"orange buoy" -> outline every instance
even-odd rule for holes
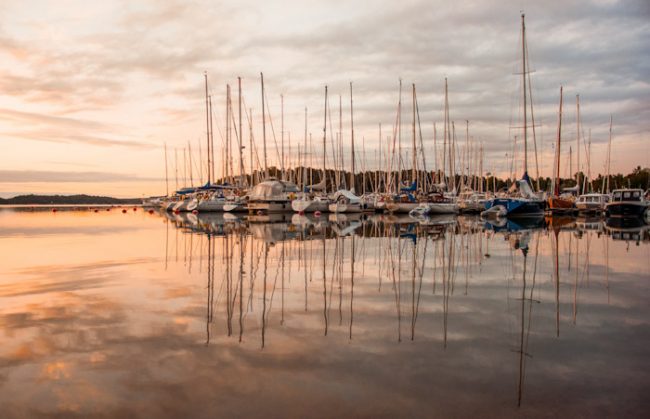
[[[52,208],[52,212],[57,212],[57,208]]]
[[[124,210],[123,208],[122,213],[126,213],[127,212],[125,208]]]
[[[106,210],[107,212],[110,211],[110,208],[107,208]]]
[[[320,217],[321,213],[320,211],[315,211],[314,214],[316,217]]]
[[[153,208],[152,210],[151,208],[148,212],[149,214],[153,214],[154,212]]]
[[[304,211],[299,211],[299,215],[302,215],[300,216],[304,215]]]
[[[98,209],[94,209],[94,211],[96,214],[99,210]]]
[[[174,211],[175,214],[179,214],[180,212],[181,211],[177,209],[175,210]]]
[[[138,209],[135,207],[134,206],[133,211],[136,211]]]
[[[192,211],[192,214],[196,214],[194,215],[198,214],[198,212],[196,209]]]

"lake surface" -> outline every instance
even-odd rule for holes
[[[472,217],[421,219],[388,216],[311,218],[288,215],[271,220],[255,217],[151,214],[139,209],[64,210],[4,208],[0,210],[0,417],[199,417],[507,417],[644,417],[650,406],[650,234],[646,225],[607,225],[599,220],[560,218],[495,226]]]

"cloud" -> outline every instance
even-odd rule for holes
[[[160,178],[150,177],[143,177],[138,175],[109,172],[98,172],[86,171],[82,172],[62,171],[16,170],[0,170],[0,177],[3,183],[24,183],[37,182],[56,183],[79,182],[84,183],[107,182],[131,182],[154,181],[160,181]]]

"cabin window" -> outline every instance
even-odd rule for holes
[[[623,194],[623,198],[630,198],[630,192],[624,192]]]

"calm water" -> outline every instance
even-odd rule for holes
[[[415,221],[407,217],[329,218],[281,217],[273,223],[220,216],[178,216],[138,211],[35,210],[0,209],[0,404],[3,418],[24,417],[342,417],[487,417],[526,416],[643,417],[648,409],[650,384],[650,236],[646,226],[607,226],[597,220],[554,219],[539,223],[486,225],[476,218],[446,218]]]

